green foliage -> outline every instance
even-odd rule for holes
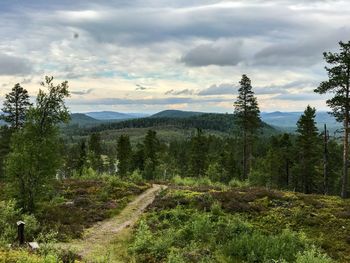
[[[99,133],[94,133],[90,135],[89,142],[89,157],[91,168],[99,172],[102,172],[103,170],[103,163],[102,156],[101,158],[102,152],[101,137]]]
[[[298,129],[297,130],[298,134],[297,143],[299,152],[300,164],[298,167],[300,176],[301,177],[298,181],[301,186],[299,189],[306,193],[313,193],[313,186],[317,176],[316,165],[320,158],[318,149],[320,142],[318,135],[318,130],[315,124],[315,117],[316,109],[312,108],[308,105],[303,114],[298,121],[297,125]]]
[[[250,170],[251,164],[252,151],[253,141],[257,131],[261,127],[260,112],[256,97],[255,98],[254,93],[252,90],[251,81],[246,75],[242,75],[242,78],[240,82],[240,87],[238,91],[239,95],[234,105],[235,109],[234,113],[235,115],[235,122],[237,125],[237,129],[241,135],[242,139],[243,151],[243,158],[242,163],[243,168],[242,177],[243,180],[247,179]]]
[[[190,177],[182,177],[178,175],[175,175],[170,181],[176,185],[183,186],[192,186],[190,187],[197,186],[197,187],[204,186],[209,186],[221,188],[227,188],[225,185],[219,182],[215,182],[211,181],[209,177],[202,177],[198,178]]]
[[[132,151],[129,136],[127,135],[122,135],[118,138],[117,143],[117,152],[118,166],[117,164],[118,170],[118,174],[123,177],[127,175],[128,174],[130,170],[131,164]]]
[[[325,254],[320,252],[318,249],[313,246],[309,249],[301,253],[299,252],[297,255],[296,259],[296,263],[330,263],[335,262]]]
[[[190,174],[195,177],[200,177],[205,175],[205,171],[207,167],[207,143],[206,138],[207,137],[203,136],[203,132],[199,129],[198,128],[196,135],[191,138],[190,147],[190,165],[189,163],[190,170]]]
[[[59,263],[63,262],[55,255],[51,255],[41,256],[30,253],[28,251],[24,250],[5,250],[1,251],[0,249],[0,262],[9,263]]]
[[[160,144],[155,131],[151,130],[149,130],[146,135],[144,139],[143,145],[143,149],[144,171],[144,178],[148,179],[152,179],[156,178],[156,168],[159,162],[159,157],[158,157],[160,146]]]
[[[27,115],[28,110],[32,104],[29,102],[29,98],[28,91],[22,87],[17,83],[12,89],[10,93],[6,94],[4,103],[4,107],[2,109],[3,114],[0,117],[2,119],[9,124],[12,128],[17,130],[22,127],[25,121],[26,113]]]
[[[298,234],[298,239],[312,242],[333,258],[342,262],[349,262],[350,248],[348,240],[350,225],[348,209],[350,200],[343,200],[338,197],[329,197],[321,195],[309,195],[269,190],[265,188],[247,187],[225,189],[203,186],[190,187],[182,188],[168,189],[160,194],[150,208],[150,217],[147,217],[147,222],[152,232],[162,237],[161,228],[153,222],[153,217],[162,214],[160,219],[164,224],[164,230],[175,224],[174,228],[187,222],[187,216],[195,212],[208,213],[212,216],[219,216],[224,217],[238,215],[253,228],[263,235],[277,235],[284,240],[283,231],[287,228],[293,235],[297,233],[304,233],[304,235]],[[184,210],[193,211],[188,213],[183,213],[176,224],[163,214],[170,211],[180,205],[180,212]],[[253,253],[264,253],[266,247],[274,245],[275,239],[270,239],[266,242],[258,236],[255,241],[261,244],[261,248]],[[224,258],[222,262],[233,262],[226,258],[230,255],[220,253]],[[247,243],[240,246],[247,246],[247,256],[250,250]],[[310,249],[309,245],[305,249]]]
[[[26,240],[30,241],[34,240],[34,238],[39,231],[39,226],[36,218],[32,215],[25,214],[21,214],[19,209],[17,209],[14,201],[0,201],[0,246],[5,246],[14,242],[17,236],[17,229],[16,222],[20,220],[24,221],[26,224],[25,229],[26,237],[25,235]]]
[[[134,170],[128,177],[128,179],[132,182],[137,184],[145,182],[144,181],[144,180],[140,171],[138,170]]]
[[[26,121],[22,129],[18,130],[12,135],[9,154],[6,163],[6,170],[7,182],[13,188],[14,197],[18,199],[19,204],[24,211],[34,212],[35,208],[35,204],[44,196],[47,191],[47,184],[49,184],[51,179],[54,179],[61,162],[60,149],[60,143],[58,129],[58,124],[65,121],[69,118],[69,114],[63,100],[69,95],[67,81],[57,85],[53,85],[53,78],[46,77],[42,85],[48,89],[47,94],[42,90],[39,91],[36,101],[36,105],[28,111]]]
[[[18,219],[19,210],[15,208],[15,202],[13,201],[6,202],[4,201],[0,201],[0,241],[1,245],[5,245],[13,242],[17,236],[16,231],[15,224]]]
[[[210,212],[199,212],[195,210],[178,207],[168,210],[159,211],[156,213],[150,213],[145,219],[140,221],[133,242],[130,247],[130,251],[134,254],[137,262],[221,262],[218,258],[226,258],[226,262],[271,262],[276,261],[283,262],[303,262],[307,259],[313,260],[324,259],[330,259],[319,252],[315,253],[314,248],[309,249],[310,245],[303,235],[286,229],[279,233],[273,234],[267,234],[260,231],[255,228],[241,217],[227,214],[223,212],[217,203],[213,204]]]

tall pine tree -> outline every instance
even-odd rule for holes
[[[0,117],[2,119],[6,122],[10,124],[13,129],[18,129],[22,127],[24,123],[26,114],[29,108],[32,104],[29,102],[29,98],[28,91],[22,87],[17,83],[12,89],[10,93],[6,94],[3,108],[2,109],[3,113]]]
[[[123,177],[127,175],[127,174],[130,170],[131,167],[132,151],[129,136],[127,135],[122,135],[118,138],[117,145],[117,152],[118,166],[117,164],[118,170],[118,174]]]
[[[205,171],[207,167],[208,149],[207,142],[206,138],[201,130],[202,129],[197,129],[197,131],[196,135],[191,138],[190,147],[190,172],[192,176],[196,177],[200,177],[205,175]]]
[[[94,133],[90,135],[89,142],[89,150],[91,167],[96,171],[98,171],[100,174],[103,170],[103,163],[104,165],[102,158],[102,152],[101,137],[99,133]]]
[[[242,79],[239,83],[240,85],[238,98],[234,104],[235,109],[234,112],[235,118],[235,122],[238,127],[242,133],[243,155],[242,157],[243,161],[243,170],[242,179],[247,179],[250,168],[250,163],[254,136],[259,128],[261,124],[260,115],[260,111],[258,105],[257,100],[252,90],[251,81],[246,75],[242,75]]]
[[[160,146],[159,140],[158,139],[156,135],[156,131],[150,130],[148,130],[143,143],[144,145],[143,151],[144,155],[144,175],[146,179],[154,179],[155,177],[156,168],[158,164],[158,154]]]
[[[308,105],[303,114],[299,119],[297,123],[297,131],[298,135],[297,142],[300,160],[299,169],[299,178],[300,182],[299,186],[301,190],[305,193],[310,193],[314,192],[315,181],[317,174],[316,167],[317,163],[320,158],[318,155],[319,151],[319,143],[318,130],[316,126],[315,119],[316,110]]]
[[[347,195],[348,186],[349,146],[349,133],[350,111],[350,41],[346,43],[339,41],[340,49],[339,53],[323,52],[324,60],[332,66],[325,68],[328,74],[328,81],[323,81],[315,91],[316,92],[321,94],[328,93],[332,93],[334,94],[333,98],[327,100],[327,105],[331,107],[333,111],[332,113],[338,121],[343,122],[344,133],[343,142],[343,172],[341,196],[346,199]]]

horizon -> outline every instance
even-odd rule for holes
[[[322,51],[337,51],[339,40],[347,41],[350,34],[350,6],[346,1],[302,0],[234,1],[222,0],[189,1],[157,0],[135,1],[116,0],[112,1],[32,1],[0,2],[0,23],[7,26],[0,33],[0,104],[15,83],[20,83],[34,97],[40,87],[38,83],[47,75],[54,76],[56,82],[68,80],[72,96],[66,102],[72,112],[107,111],[130,112],[136,107],[143,113],[160,112],[163,108],[189,111],[232,112],[238,84],[242,74],[247,74],[251,81],[262,112],[286,111],[303,111],[308,104],[321,111],[329,111],[325,101],[330,95],[320,95],[313,92],[320,82],[327,79]]]
[[[143,112],[126,112],[109,110],[93,111],[75,112],[71,111],[71,114],[79,113],[83,114],[90,113],[111,112],[115,113],[130,114],[145,114],[150,115],[165,111],[171,110],[187,112],[198,112],[196,111],[187,110],[167,109],[163,109],[163,110],[152,112],[147,112],[149,113]],[[303,109],[302,111],[283,111],[278,110],[274,111],[261,111],[260,113],[266,114],[279,112],[284,113],[303,113]],[[197,111],[200,113],[210,113],[229,114],[233,114],[233,110],[232,112],[224,112],[216,111],[218,112],[208,111]],[[331,114],[331,112],[326,110],[317,110],[316,108],[316,113],[327,113]]]

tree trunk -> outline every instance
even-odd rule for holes
[[[285,161],[285,175],[286,175],[285,179],[285,183],[288,189],[289,183],[289,176],[290,178],[289,173],[289,160],[288,157]]]
[[[328,162],[328,137],[326,124],[324,124],[324,164],[323,162],[324,170],[324,194],[327,195],[329,191],[328,190],[328,172],[327,168]]]
[[[349,126],[349,92],[350,70],[350,66],[348,63],[347,65],[347,73],[346,94],[346,101],[345,110],[344,127],[343,158],[343,173],[342,184],[341,197],[343,198],[347,198],[347,194],[348,174],[348,154]]]
[[[243,132],[243,174],[242,178],[243,180],[247,179],[247,137],[245,129]]]
[[[349,112],[346,112],[345,114],[344,127],[344,133],[343,152],[343,173],[342,184],[341,197],[343,198],[347,198],[347,191],[348,171],[348,147],[349,127]]]

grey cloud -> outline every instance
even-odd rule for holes
[[[68,102],[71,105],[160,105],[183,104],[193,104],[206,102],[211,103],[227,101],[229,100],[217,98],[201,99],[195,99],[187,97],[168,97],[170,98],[165,98],[143,99],[139,99],[117,98],[105,98],[90,100],[82,100],[84,101],[79,100],[69,99]]]
[[[235,85],[226,83],[222,83],[224,84],[215,85],[217,84],[212,85],[208,88],[201,90],[198,94],[199,96],[218,95],[223,95],[234,94],[234,91],[237,89]]]
[[[300,93],[294,94],[288,93],[290,94],[281,94],[273,97],[273,99],[283,100],[298,101],[305,101],[320,100],[324,100],[319,95],[310,93]]]
[[[28,78],[23,78],[23,81],[22,79],[21,84],[27,84],[32,82],[32,78],[30,77]]]
[[[136,90],[142,90],[140,91],[144,90],[148,89],[140,84],[136,84],[137,87]]]
[[[293,81],[285,84],[279,85],[274,84],[262,87],[258,87],[254,88],[255,93],[259,95],[280,94],[290,94],[291,90],[294,89],[300,89],[298,90],[305,89],[313,90],[317,85],[319,83],[315,81],[305,80],[296,80],[298,81]]]
[[[176,91],[172,89],[167,91],[166,90],[165,95],[193,95],[194,93],[194,91],[189,89],[185,89],[178,91]]]
[[[298,39],[294,39],[288,42],[284,41],[274,44],[272,44],[255,54],[253,63],[254,65],[277,66],[309,66],[322,61],[322,53],[325,51],[331,50],[337,47],[338,41],[343,40],[344,36],[348,36],[350,33],[350,27],[343,27],[327,33],[323,32],[320,34],[310,32],[311,36],[305,37],[301,34]]]
[[[306,18],[296,18],[293,14],[297,12],[282,6],[273,6],[255,5],[247,6],[232,6],[208,5],[198,4],[189,8],[183,7],[165,7],[162,5],[150,7],[120,7],[116,8],[110,5],[106,6],[101,4],[92,9],[79,10],[80,12],[64,10],[46,16],[46,23],[56,24],[78,28],[88,33],[98,41],[125,44],[143,44],[146,42],[158,42],[167,40],[200,38],[209,39],[217,39],[223,37],[231,37],[268,36],[275,32],[289,29],[294,31],[297,29],[304,31],[313,22]]]
[[[274,84],[266,86],[257,86],[256,88],[253,84],[253,91],[258,95],[281,94],[290,94],[291,89],[305,89],[307,88],[311,90],[316,87],[318,83],[317,81],[303,80],[296,80],[298,81],[293,81],[285,84],[279,85]],[[214,84],[207,88],[200,91],[197,95],[201,96],[220,95],[233,95],[238,91],[238,86],[233,84],[227,83],[223,83],[218,85]]]
[[[223,66],[232,65],[236,65],[243,60],[242,51],[242,41],[229,41],[231,42],[219,43],[215,42],[210,44],[206,44],[200,45],[191,50],[185,55],[180,60],[189,66],[199,66],[218,65]]]
[[[32,69],[28,60],[18,57],[10,55],[4,54],[0,54],[0,75],[26,75],[32,72]]]
[[[71,91],[72,94],[77,95],[86,95],[91,93],[94,89],[90,88],[92,89],[77,91]]]

